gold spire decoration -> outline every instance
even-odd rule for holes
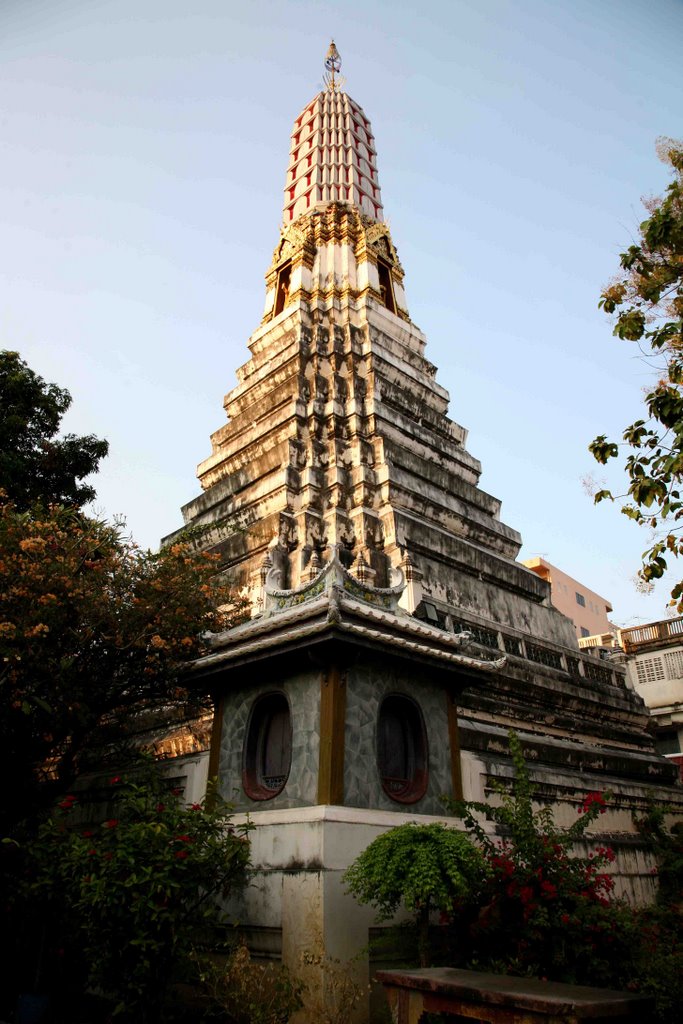
[[[324,80],[329,90],[334,91],[339,88],[339,82],[335,80],[335,74],[340,74],[341,64],[341,58],[334,41],[332,40],[327,52],[325,59],[326,72],[324,76]]]

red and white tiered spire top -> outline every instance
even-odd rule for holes
[[[370,123],[361,108],[341,89],[337,77],[342,62],[332,41],[325,62],[328,73],[325,77],[327,88],[313,99],[295,121],[291,139],[290,156],[284,193],[284,222],[286,226],[310,210],[334,202],[349,203],[374,220],[383,221],[383,211],[376,164],[376,153]]]

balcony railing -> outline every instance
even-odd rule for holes
[[[640,626],[620,630],[621,643],[626,653],[662,640],[683,638],[683,617],[660,621]]]
[[[585,649],[595,647],[613,647],[616,642],[615,634],[609,633],[597,634],[586,637],[582,637],[578,639],[578,644],[581,649]]]

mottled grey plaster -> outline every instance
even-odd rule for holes
[[[344,803],[351,806],[427,814],[445,813],[440,797],[445,794],[451,795],[451,774],[448,731],[447,699],[443,689],[432,684],[426,678],[390,667],[366,662],[352,667],[347,671],[347,702],[345,736]],[[384,697],[391,693],[403,694],[417,702],[423,715],[427,737],[429,770],[428,787],[424,797],[414,803],[407,804],[392,800],[382,788],[377,765],[377,722],[379,707]]]
[[[314,669],[279,681],[276,677],[268,682],[257,683],[225,695],[219,762],[218,786],[221,796],[239,810],[269,809],[315,805],[317,801],[317,784],[319,753],[319,721],[320,675]],[[246,796],[242,784],[243,749],[246,729],[253,703],[258,697],[277,690],[283,692],[289,701],[292,724],[292,756],[289,776],[285,787],[277,796],[265,801],[255,801]]]
[[[344,805],[359,807],[430,814],[444,813],[440,797],[451,792],[451,778],[446,694],[425,677],[372,661],[364,661],[346,670],[346,711],[344,765]],[[317,804],[320,713],[320,673],[313,670],[282,679],[259,683],[226,694],[225,699],[219,763],[219,793],[238,810],[309,806]],[[392,800],[383,790],[377,766],[377,718],[382,699],[389,693],[405,694],[419,705],[424,719],[427,738],[429,772],[427,793],[418,801],[409,805]],[[280,794],[267,801],[254,801],[245,794],[242,784],[243,745],[251,708],[258,697],[276,690],[284,692],[289,702],[292,720],[292,758],[288,781]]]

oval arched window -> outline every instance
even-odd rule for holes
[[[282,791],[288,779],[291,761],[292,737],[290,708],[286,696],[281,693],[271,693],[257,699],[253,705],[248,724],[243,753],[243,786],[247,795],[254,800],[266,800],[272,798]]]
[[[422,714],[417,704],[406,696],[391,694],[383,700],[379,710],[377,745],[377,759],[382,786],[385,792],[391,799],[404,803],[417,802],[426,792],[428,780],[428,754],[427,739]]]

